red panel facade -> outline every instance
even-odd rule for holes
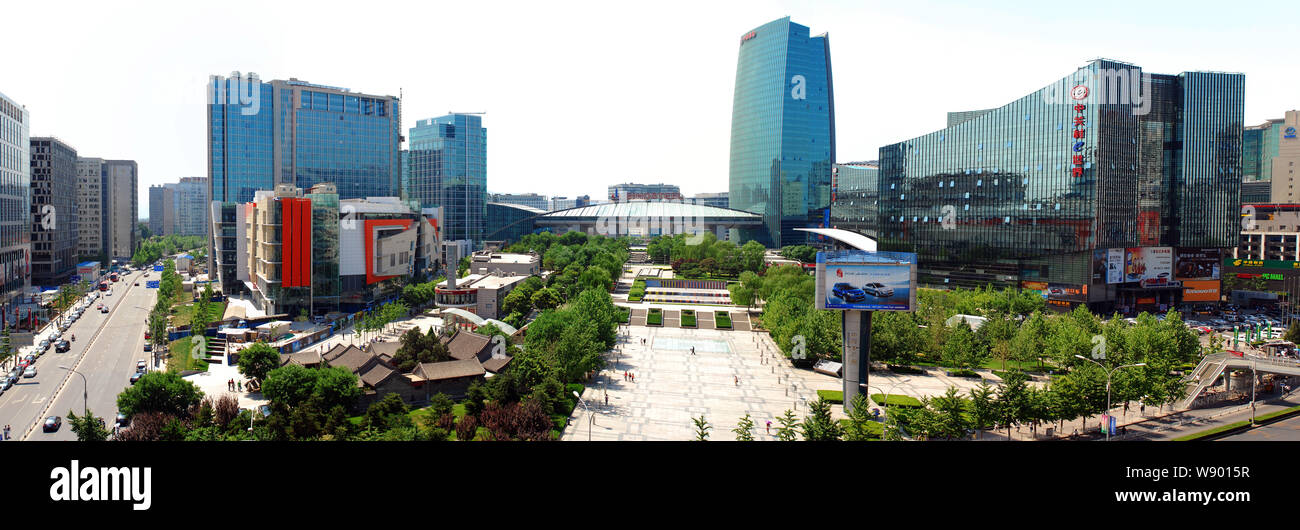
[[[280,199],[281,213],[282,287],[308,287],[311,282],[311,210],[310,199],[294,198]]]

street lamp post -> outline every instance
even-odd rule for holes
[[[1097,365],[1106,373],[1107,379],[1106,390],[1107,388],[1107,403],[1106,414],[1110,417],[1111,401],[1111,375],[1117,370],[1128,367],[1137,367],[1146,366],[1146,363],[1138,363],[1118,366],[1108,370],[1100,363],[1095,360],[1084,357],[1076,353],[1075,357],[1090,362]],[[1110,437],[1110,426],[1106,425],[1104,429],[1106,434],[1106,440],[1108,441]]]
[[[910,382],[910,378],[908,378],[898,381],[890,385],[889,392],[884,392],[880,387],[873,385],[868,385],[868,390],[874,388],[877,390],[881,390],[883,394],[885,403],[881,405],[885,410],[883,419],[886,426],[887,425],[889,416],[888,409],[888,398],[894,388],[905,383]]]
[[[571,392],[579,401],[579,402],[588,413],[589,417],[589,442],[592,441],[592,425],[594,425],[594,415],[591,409],[587,406],[585,402],[576,391]]]
[[[88,412],[88,384],[85,375],[76,370],[64,365],[60,365],[59,368],[66,370],[81,376],[83,380],[83,410]]]

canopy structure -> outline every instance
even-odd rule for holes
[[[795,230],[808,232],[831,238],[844,244],[860,250],[869,251],[877,251],[877,242],[865,235],[847,230],[830,228],[795,228]]]

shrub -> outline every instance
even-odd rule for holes
[[[661,326],[663,322],[662,310],[658,308],[650,308],[647,319],[647,324],[655,326]]]
[[[694,310],[683,310],[681,316],[681,327],[696,327],[696,316]]]
[[[478,421],[474,416],[466,415],[457,423],[456,430],[458,440],[467,441],[473,440],[474,436],[478,429]]]
[[[900,374],[912,374],[921,375],[926,374],[924,370],[910,366],[889,364],[888,369],[892,372]]]
[[[843,395],[843,391],[837,390],[817,390],[817,394],[819,398],[834,404],[843,404],[844,397]]]
[[[724,311],[717,311],[715,314],[716,327],[720,329],[727,329],[732,328],[732,323],[728,312]]]
[[[954,377],[980,378],[980,375],[976,372],[966,369],[961,370],[950,370],[948,373],[949,376]]]

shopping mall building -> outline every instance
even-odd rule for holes
[[[1239,228],[1244,76],[1236,73],[1188,72],[1174,75],[1152,74],[1130,64],[1100,58],[1035,92],[998,108],[965,113],[944,129],[880,148],[878,178],[862,180],[877,189],[872,194],[840,187],[838,196],[876,200],[872,208],[853,208],[854,217],[832,216],[832,226],[878,235],[881,250],[909,251],[919,254],[919,282],[935,286],[1015,286],[1041,291],[1052,306],[1066,309],[1085,303],[1095,310],[1158,310],[1184,303],[1214,303],[1218,298],[1222,251],[1237,246]]]

